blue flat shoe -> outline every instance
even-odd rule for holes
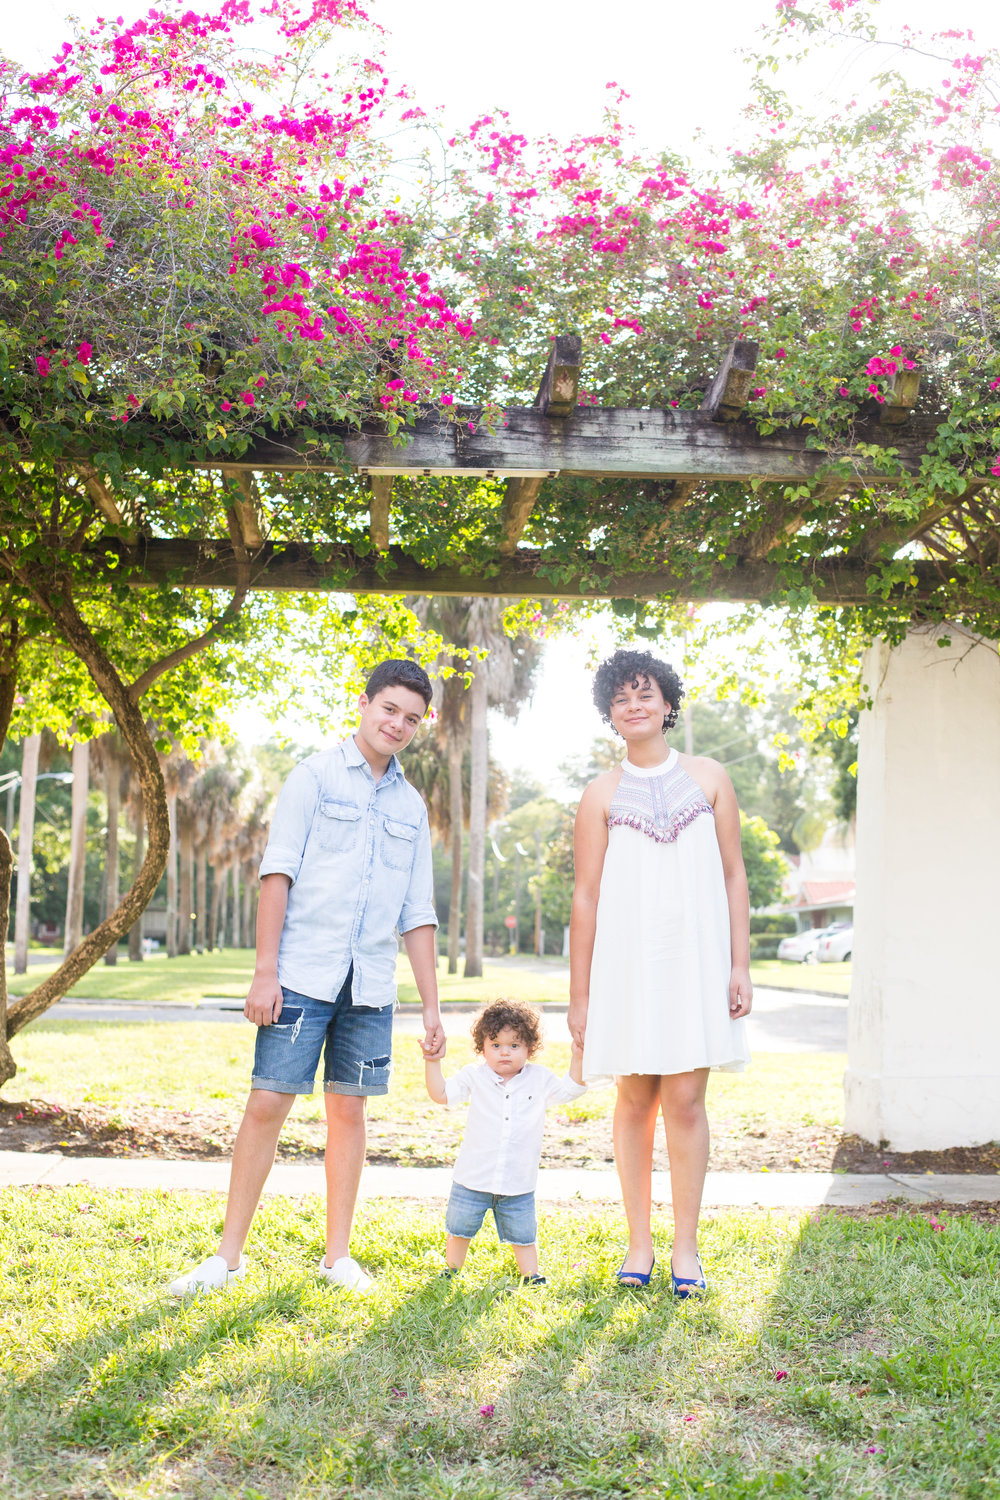
[[[700,1276],[697,1278],[679,1277],[674,1274],[671,1261],[671,1289],[674,1297],[682,1300],[694,1297],[701,1297],[707,1293],[708,1287],[700,1257],[696,1257],[698,1264]]]
[[[616,1278],[619,1284],[626,1287],[645,1287],[649,1285],[655,1266],[655,1255],[648,1273],[624,1269],[625,1261],[616,1273]]]

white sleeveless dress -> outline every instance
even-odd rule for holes
[[[707,1066],[741,1072],[750,1060],[742,1020],[730,1020],[728,994],[731,966],[729,913],[713,809],[698,784],[678,765],[678,752],[673,749],[665,762],[648,769],[626,762],[607,817],[609,834],[599,896],[583,1066],[585,1079],[596,1080],[611,1074],[673,1074]]]

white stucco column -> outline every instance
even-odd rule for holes
[[[899,647],[876,644],[867,658],[863,677],[874,706],[861,714],[857,827],[857,896],[845,1085],[847,1130],[899,1150],[935,1149],[1000,1140],[1000,656],[996,645],[950,625],[914,628]]]

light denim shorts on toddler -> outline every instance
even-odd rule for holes
[[[471,1189],[453,1181],[446,1212],[446,1234],[465,1239],[472,1239],[481,1227],[487,1212],[492,1209],[500,1243],[522,1246],[535,1244],[537,1238],[537,1226],[534,1191],[512,1196]]]
[[[318,1000],[282,986],[283,1007],[277,1023],[258,1027],[251,1088],[287,1094],[314,1093],[316,1071],[322,1054],[324,1058],[324,1092],[355,1096],[386,1095],[390,1077],[393,1005],[376,1008],[351,1005],[351,969],[334,1003]]]

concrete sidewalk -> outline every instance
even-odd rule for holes
[[[883,1175],[756,1172],[758,1173],[708,1173],[704,1202],[705,1208],[800,1208],[861,1205],[895,1199],[913,1202],[940,1200],[956,1205],[985,1200],[1000,1201],[1000,1175]],[[158,1158],[65,1157],[58,1153],[0,1152],[0,1188],[38,1186],[58,1187],[79,1186],[107,1189],[226,1192],[229,1178],[229,1160],[207,1162]],[[369,1165],[363,1170],[361,1198],[446,1200],[451,1183],[451,1169]],[[536,1193],[540,1202],[614,1204],[621,1201],[617,1175],[609,1169],[542,1169]],[[322,1163],[276,1163],[264,1192],[292,1197],[324,1193],[325,1183]],[[669,1173],[653,1173],[653,1200],[659,1206],[671,1202]]]

